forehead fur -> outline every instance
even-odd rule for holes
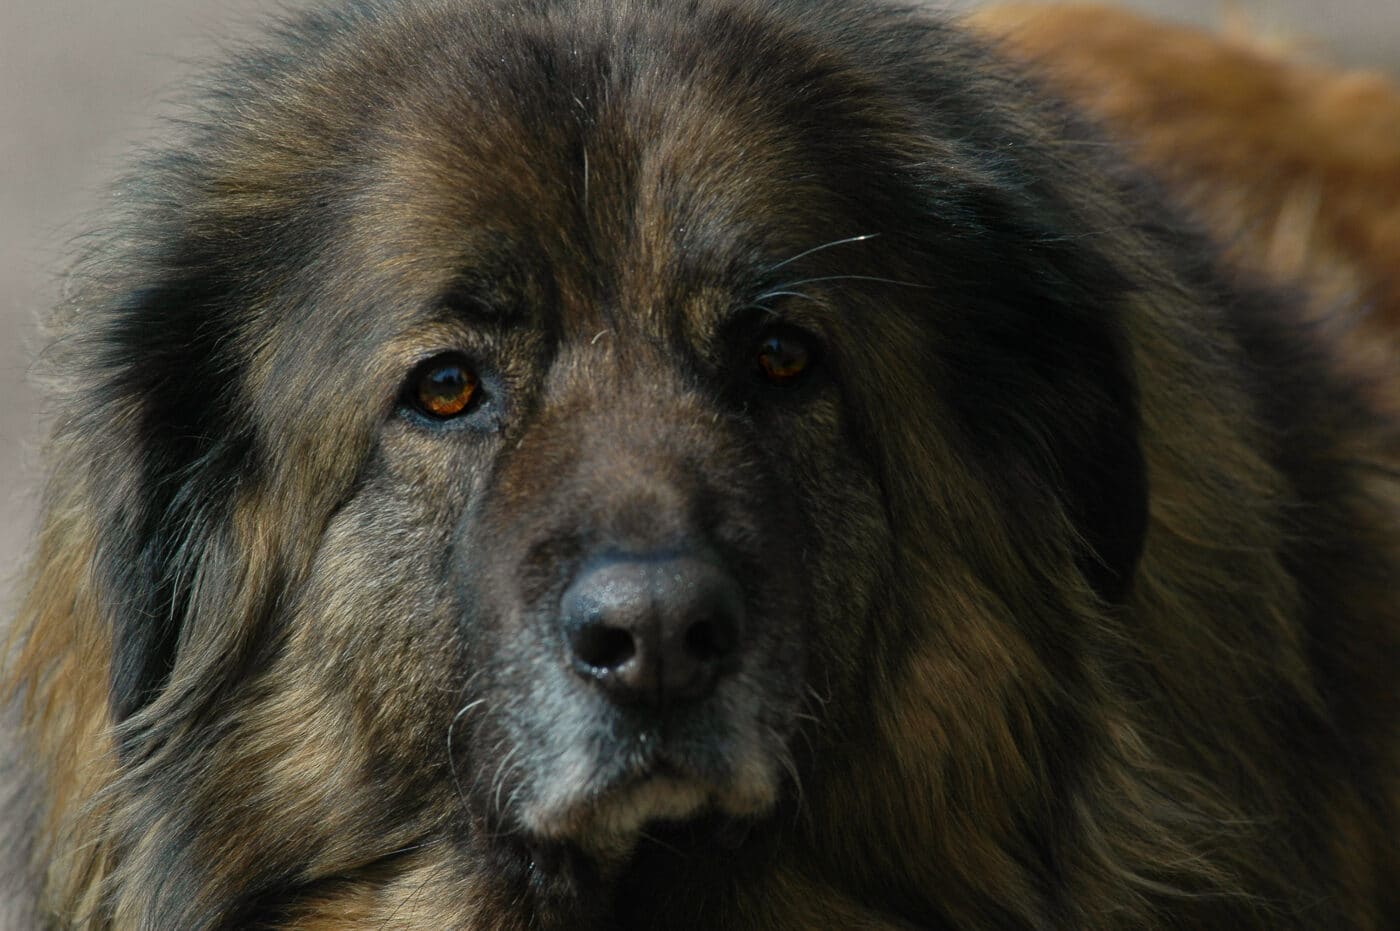
[[[828,33],[840,33],[839,16],[810,7],[801,27],[745,4],[705,9],[644,3],[555,5],[363,6],[290,24],[279,48],[242,59],[214,94],[202,144],[165,175],[194,189],[178,223],[205,263],[224,269],[224,307],[200,306],[203,328],[225,332],[249,364],[236,381],[259,399],[263,433],[297,422],[326,395],[359,398],[334,414],[356,421],[325,425],[336,436],[362,434],[386,402],[382,389],[411,359],[411,349],[388,351],[404,334],[431,321],[454,294],[566,337],[621,326],[664,337],[678,307],[708,318],[776,283],[767,275],[775,263],[829,240],[912,227],[884,183],[918,152],[897,152],[905,110],[865,71],[894,64],[844,58]],[[268,448],[293,448],[296,438],[274,435]]]
[[[564,10],[536,7],[415,11],[372,31],[351,21],[304,52],[309,60],[247,78],[260,87],[242,96],[266,103],[245,116],[253,126],[228,125],[233,151],[214,171],[212,209],[221,219],[311,213],[326,227],[310,245],[351,254],[319,256],[327,290],[382,288],[344,304],[429,302],[463,272],[519,281],[549,292],[566,312],[625,302],[633,313],[672,296],[663,292],[702,274],[718,285],[747,286],[764,263],[809,245],[843,214],[841,185],[818,155],[849,142],[829,137],[833,122],[854,133],[889,117],[876,99],[851,100],[845,62],[804,58],[800,37],[782,35],[761,13],[730,10],[705,13],[633,3]],[[735,45],[738,32],[753,54],[739,60],[710,50]],[[359,87],[353,103],[326,97],[327,87]],[[354,269],[352,281],[332,278],[332,269]],[[806,120],[787,119],[790,106],[806,110]],[[342,45],[370,48],[344,56]]]

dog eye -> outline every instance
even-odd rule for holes
[[[411,406],[428,417],[443,420],[454,418],[468,411],[479,391],[479,380],[474,370],[464,358],[453,352],[430,358],[415,369],[408,382],[406,399]]]
[[[808,372],[815,360],[816,346],[812,338],[798,331],[785,328],[767,334],[760,340],[757,361],[760,374],[769,383],[776,386],[788,386],[794,384]]]

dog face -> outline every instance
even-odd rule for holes
[[[465,753],[483,812],[537,838],[600,848],[627,847],[649,820],[690,817],[705,808],[744,818],[767,812],[781,794],[798,707],[808,699],[808,638],[834,607],[868,597],[880,565],[865,561],[820,574],[815,565],[839,566],[842,541],[881,531],[872,464],[852,452],[839,387],[831,306],[818,293],[793,299],[788,282],[819,273],[780,264],[816,239],[791,241],[797,226],[752,191],[734,197],[676,160],[682,138],[647,138],[624,125],[611,128],[570,127],[583,138],[548,139],[520,150],[521,163],[556,166],[560,176],[545,189],[511,193],[508,203],[547,204],[551,222],[529,231],[509,212],[465,211],[448,238],[470,241],[476,223],[493,228],[494,267],[469,272],[471,282],[490,282],[488,294],[454,291],[437,321],[452,336],[419,343],[409,373],[389,391],[402,399],[377,441],[389,501],[366,493],[343,511],[393,516],[391,538],[415,541],[435,561],[412,570],[415,600],[454,620],[459,652],[443,675],[466,676],[457,734]],[[441,418],[426,410],[419,397],[444,372],[471,392],[461,415]],[[711,229],[710,212],[759,211],[752,227]],[[481,260],[473,252],[439,270],[442,287],[461,289],[461,266]],[[625,171],[614,168],[617,144],[635,154]],[[749,132],[738,115],[719,115],[738,124],[724,134]],[[673,209],[676,201],[702,203],[695,213]],[[565,218],[583,213],[582,234]],[[521,282],[514,295],[500,283]]]
[[[744,820],[769,813],[787,790],[795,725],[833,674],[826,666],[856,662],[876,581],[890,570],[890,546],[875,461],[853,438],[843,379],[845,332],[858,323],[836,288],[882,271],[860,258],[866,226],[814,150],[823,142],[772,120],[764,103],[738,98],[716,62],[660,62],[623,81],[601,37],[583,32],[576,48],[537,48],[482,83],[459,66],[401,133],[385,131],[349,240],[360,248],[349,293],[331,300],[347,317],[317,325],[327,358],[364,356],[344,369],[379,376],[356,388],[356,406],[380,416],[365,432],[366,465],[329,523],[289,638],[342,630],[345,641],[308,648],[306,657],[351,651],[366,618],[397,644],[392,676],[366,676],[356,706],[384,709],[394,731],[425,731],[426,744],[402,748],[390,769],[419,770],[423,759],[445,760],[489,828],[578,847],[606,859],[626,852],[647,824],[711,813]],[[454,698],[431,714],[402,698],[403,665]],[[382,337],[367,340],[357,318],[368,311]],[[664,34],[638,38],[638,49],[665,47]]]

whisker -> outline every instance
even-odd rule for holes
[[[502,759],[492,782],[494,788],[493,795],[493,810],[498,816],[504,812],[501,806],[501,794],[507,781],[515,771],[511,764],[516,754],[520,749],[520,745],[516,744]]]
[[[795,811],[800,812],[805,808],[805,789],[796,762],[789,751],[783,745],[781,738],[772,728],[768,728],[771,739],[779,749],[776,754],[778,762],[786,772],[793,785],[795,792]]]
[[[879,233],[870,233],[836,240],[817,245],[770,266],[765,270],[770,272],[776,270],[814,253],[840,245],[858,242],[878,237]]]
[[[446,742],[446,748],[451,775],[460,801],[466,806],[466,799],[455,764],[452,746],[454,729],[462,717],[467,713],[485,702],[484,698],[470,702],[462,707],[456,714],[449,725]]]
[[[850,280],[874,282],[921,289],[931,289],[930,285],[875,276],[848,274],[815,277],[782,283],[778,287],[786,289],[812,283],[831,281]]]
[[[785,290],[776,290],[759,295],[755,301],[745,306],[760,310],[770,314],[776,315],[776,311],[758,302],[778,297],[790,297],[812,301],[816,299],[808,295],[800,292]]]
[[[381,859],[386,859],[399,856],[419,850],[435,846],[441,843],[442,839],[438,837],[434,837],[420,842],[407,845],[390,851],[384,855]]]

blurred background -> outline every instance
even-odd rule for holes
[[[159,119],[200,61],[225,40],[250,33],[266,10],[285,9],[289,3],[255,0],[6,0],[0,4],[0,605],[4,605],[35,515],[42,404],[29,382],[28,361],[33,354],[36,316],[54,300],[72,237],[83,229],[83,218],[102,210],[103,184],[115,174],[125,153],[136,143],[159,136]],[[1400,74],[1400,0],[1235,0],[1140,0],[1126,4],[1170,19],[1217,26],[1243,17],[1257,33],[1297,42],[1318,58]]]

